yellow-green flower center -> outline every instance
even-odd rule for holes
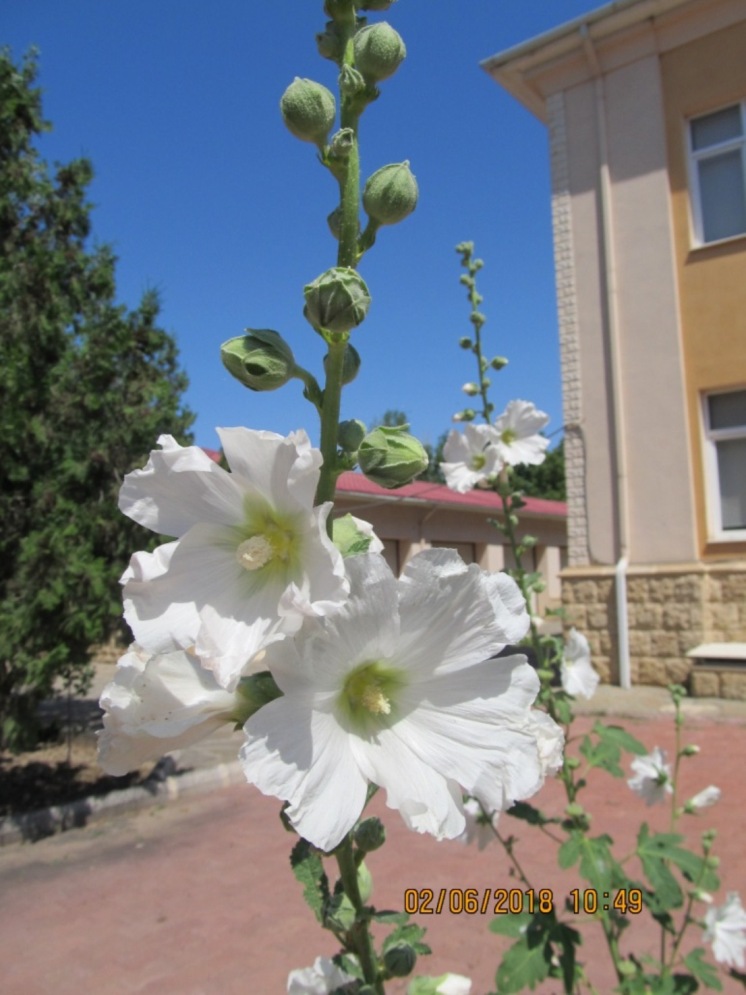
[[[247,502],[244,523],[236,532],[235,556],[237,561],[247,572],[254,573],[264,570],[278,571],[289,577],[294,574],[300,562],[302,551],[302,544],[299,533],[298,524],[294,516],[280,513],[270,507]]]
[[[402,671],[381,661],[370,661],[359,665],[347,675],[337,701],[340,710],[354,731],[367,733],[390,723],[396,716],[396,705],[399,692],[407,684]]]
[[[500,435],[500,438],[502,442],[508,445],[516,441],[517,437],[517,434],[514,429],[510,428],[505,428]]]
[[[473,455],[471,461],[471,467],[474,471],[478,471],[484,468],[486,463],[486,459],[485,454],[479,453]]]

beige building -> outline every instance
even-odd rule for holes
[[[440,484],[418,481],[394,490],[385,490],[358,473],[346,472],[339,477],[335,502],[336,515],[350,513],[372,524],[376,534],[384,543],[384,554],[393,571],[398,574],[410,558],[421,550],[433,547],[455,548],[467,563],[476,563],[484,569],[495,572],[512,565],[510,549],[505,547],[504,538],[487,520],[501,516],[501,500],[491,491],[474,490],[466,494],[459,494]],[[561,600],[560,571],[567,562],[566,506],[564,502],[526,498],[526,506],[520,511],[520,535],[532,534],[538,541],[524,560],[524,568],[541,572],[545,587],[532,609],[543,616],[547,609],[559,607]]]
[[[548,126],[552,179],[552,203],[561,346],[568,490],[569,565],[563,573],[563,599],[573,621],[589,635],[599,668],[613,683],[662,683],[690,678],[694,693],[746,698],[746,5],[743,0],[619,0],[485,61],[485,70]]]

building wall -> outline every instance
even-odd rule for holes
[[[568,191],[570,199],[580,378],[579,430],[584,447],[584,485],[588,517],[586,563],[612,565],[621,555],[622,535],[632,563],[685,562],[695,558],[694,507],[669,203],[662,91],[657,56],[648,56],[575,86],[563,93]],[[659,500],[664,487],[678,494],[675,504]],[[571,549],[573,564],[583,561]]]
[[[383,541],[387,560],[394,571],[399,572],[414,555],[424,549],[442,547],[456,549],[466,562],[475,562],[483,569],[496,572],[512,565],[510,550],[504,546],[503,535],[490,526],[484,510],[468,511],[394,500],[375,502],[340,492],[336,500],[336,514],[350,513],[371,523],[377,536]],[[536,518],[522,515],[519,536],[529,534],[537,538],[536,546],[528,552],[524,562],[529,569],[539,570],[546,586],[533,608],[541,615],[549,608],[558,608],[561,602],[560,572],[566,561],[566,525],[564,519]]]
[[[746,388],[746,236],[707,246],[693,245],[686,147],[686,119],[746,99],[746,21],[685,44],[661,57],[666,113],[665,125],[669,156],[675,262],[679,289],[691,455],[696,505],[697,554],[705,559],[726,556],[746,556],[746,543],[713,543],[708,541],[700,409],[702,392],[717,388]],[[717,334],[717,347],[713,348],[713,332]]]

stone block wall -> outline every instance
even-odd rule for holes
[[[631,677],[632,683],[664,686],[672,682],[686,682],[691,678],[691,692],[696,695],[746,699],[746,668],[719,668],[695,667],[685,653],[700,644],[714,642],[746,642],[746,560],[707,564],[698,563],[656,567],[629,567],[627,574],[628,621]],[[569,625],[574,625],[589,638],[594,664],[605,682],[619,683],[615,581],[613,567],[571,567],[562,572],[563,604]]]

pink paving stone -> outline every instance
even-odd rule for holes
[[[10,846],[0,852],[0,991],[5,995],[126,995],[273,995],[285,992],[288,970],[311,964],[319,953],[333,954],[336,941],[317,926],[289,869],[288,857],[294,838],[280,828],[277,802],[241,786],[154,808],[33,844]],[[444,889],[522,887],[509,873],[507,858],[496,844],[481,852],[456,842],[440,842],[411,833],[378,795],[370,808],[386,820],[389,842],[368,860],[375,882],[374,903],[380,908],[401,908],[405,889]],[[746,725],[702,722],[686,726],[684,741],[699,743],[702,753],[684,761],[680,782],[682,800],[713,782],[724,791],[720,804],[680,823],[694,846],[704,828],[717,827],[716,851],[722,859],[720,902],[729,889],[746,896],[746,856],[742,842],[743,806],[742,766],[746,744]],[[492,915],[443,914],[418,916],[436,953],[419,961],[422,974],[453,970],[473,977],[473,995],[494,991],[494,969],[508,942],[486,930]],[[648,808],[620,781],[599,773],[593,776],[585,804],[594,812],[593,833],[609,832],[622,844],[618,852],[631,849],[639,822],[645,818],[654,830],[668,830],[666,809]],[[554,848],[533,829],[504,816],[501,828],[522,838],[517,851],[535,889],[551,888],[558,905],[572,887],[583,887],[575,871],[557,871]],[[581,953],[600,994],[613,991],[613,979],[604,964],[600,926],[577,919],[586,939]],[[648,746],[673,750],[673,723],[668,719],[620,721]],[[657,941],[641,918],[628,932],[637,953],[657,950]],[[557,782],[548,783],[535,801],[547,812],[561,812],[563,794]],[[387,984],[389,995],[402,995],[404,982]],[[561,992],[555,981],[538,989],[545,995]],[[586,732],[593,720],[581,717],[574,729]],[[701,930],[693,928],[691,947],[700,943]],[[725,981],[726,995],[743,989]]]

